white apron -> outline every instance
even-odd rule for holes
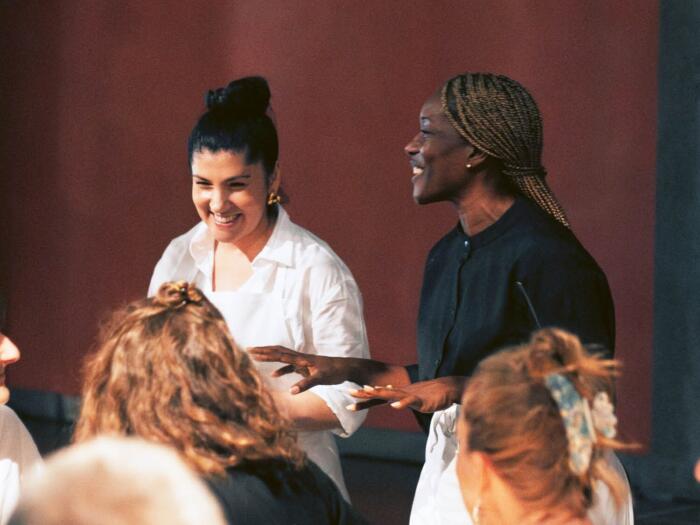
[[[474,525],[463,502],[456,472],[456,461],[458,450],[457,427],[460,405],[454,404],[447,409],[434,413],[431,421],[428,439],[426,445],[426,458],[418,483],[411,512],[410,525]],[[631,491],[626,504],[617,512],[614,502],[606,485],[599,481],[595,488],[594,504],[587,514],[593,525],[634,525]],[[626,481],[629,491],[629,484],[623,468],[615,454],[610,453],[608,459],[610,466]]]
[[[302,327],[293,322],[294,315],[286,315],[282,298],[274,291],[249,292],[252,283],[246,282],[238,291],[228,292],[208,292],[207,296],[223,315],[238,347],[245,350],[255,346],[279,345],[292,349],[303,351],[304,340]],[[344,483],[337,447],[331,431],[307,431],[298,433],[299,446],[335,483],[347,501],[350,497]],[[297,374],[290,374],[277,378],[272,378],[270,373],[284,365],[277,363],[268,363],[254,362],[271,390],[285,391],[302,377]],[[254,275],[251,279],[258,277]]]

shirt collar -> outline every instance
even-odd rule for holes
[[[278,210],[277,219],[272,233],[266,244],[254,260],[253,264],[259,260],[263,260],[278,263],[282,265],[292,267],[294,260],[294,235],[293,224],[288,215],[281,205],[278,205]]]
[[[272,233],[265,246],[252,262],[255,266],[256,260],[274,262],[287,266],[293,266],[293,254],[294,241],[293,224],[288,215],[281,205],[278,205],[278,212],[276,222]],[[189,250],[199,270],[210,276],[213,264],[213,256],[214,240],[206,224],[202,221],[198,226],[189,243]]]
[[[458,223],[456,229],[459,235],[469,241],[470,245],[474,249],[484,246],[495,240],[511,229],[513,225],[518,223],[522,215],[527,212],[528,204],[526,198],[518,195],[515,198],[514,202],[497,221],[476,235],[470,236],[465,233],[460,223]]]

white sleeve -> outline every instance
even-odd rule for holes
[[[362,298],[358,287],[348,270],[338,265],[320,265],[312,270],[309,285],[311,313],[310,317],[312,340],[309,350],[321,355],[348,357],[369,358],[369,350],[365,325],[363,317]],[[323,399],[339,420],[342,428],[334,431],[339,436],[348,437],[360,427],[366,417],[366,411],[352,412],[345,408],[356,400],[349,394],[349,390],[360,388],[356,383],[347,382],[337,385],[312,387],[311,391]]]
[[[148,297],[154,296],[157,292],[161,284],[168,281],[185,279],[189,281],[193,278],[195,268],[194,263],[189,256],[188,245],[188,241],[183,235],[173,240],[167,247],[154,269],[148,289]]]
[[[171,268],[166,259],[167,249],[166,251],[156,265],[149,284],[147,296],[150,297],[154,296],[162,283],[168,281]]]
[[[21,484],[28,472],[41,466],[41,457],[29,433],[17,416],[9,407],[0,404],[0,434],[2,438],[0,446],[0,524],[6,523],[14,509],[19,498]]]

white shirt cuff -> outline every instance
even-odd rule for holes
[[[340,423],[341,427],[333,430],[333,433],[341,437],[349,437],[361,426],[365,419],[367,414],[366,409],[358,412],[346,410],[348,405],[356,402],[356,399],[349,394],[349,390],[360,389],[360,386],[352,382],[347,381],[337,385],[321,385],[310,388],[310,391],[325,401],[327,405],[335,415]]]

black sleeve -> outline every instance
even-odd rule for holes
[[[328,510],[328,523],[343,525],[369,525],[369,522],[354,509],[342,496],[332,480],[316,465],[309,460],[308,466],[315,480],[318,492],[325,503]]]
[[[516,339],[525,340],[528,333],[540,327],[557,327],[565,329],[577,335],[584,344],[600,345],[608,357],[614,355],[615,335],[615,324],[613,303],[607,280],[598,266],[588,255],[569,252],[554,254],[544,251],[526,261],[521,272],[513,284],[513,293],[521,306],[515,322]]]
[[[409,379],[411,383],[414,383],[419,381],[419,376],[418,365],[416,364],[412,364],[404,367],[408,373]]]

